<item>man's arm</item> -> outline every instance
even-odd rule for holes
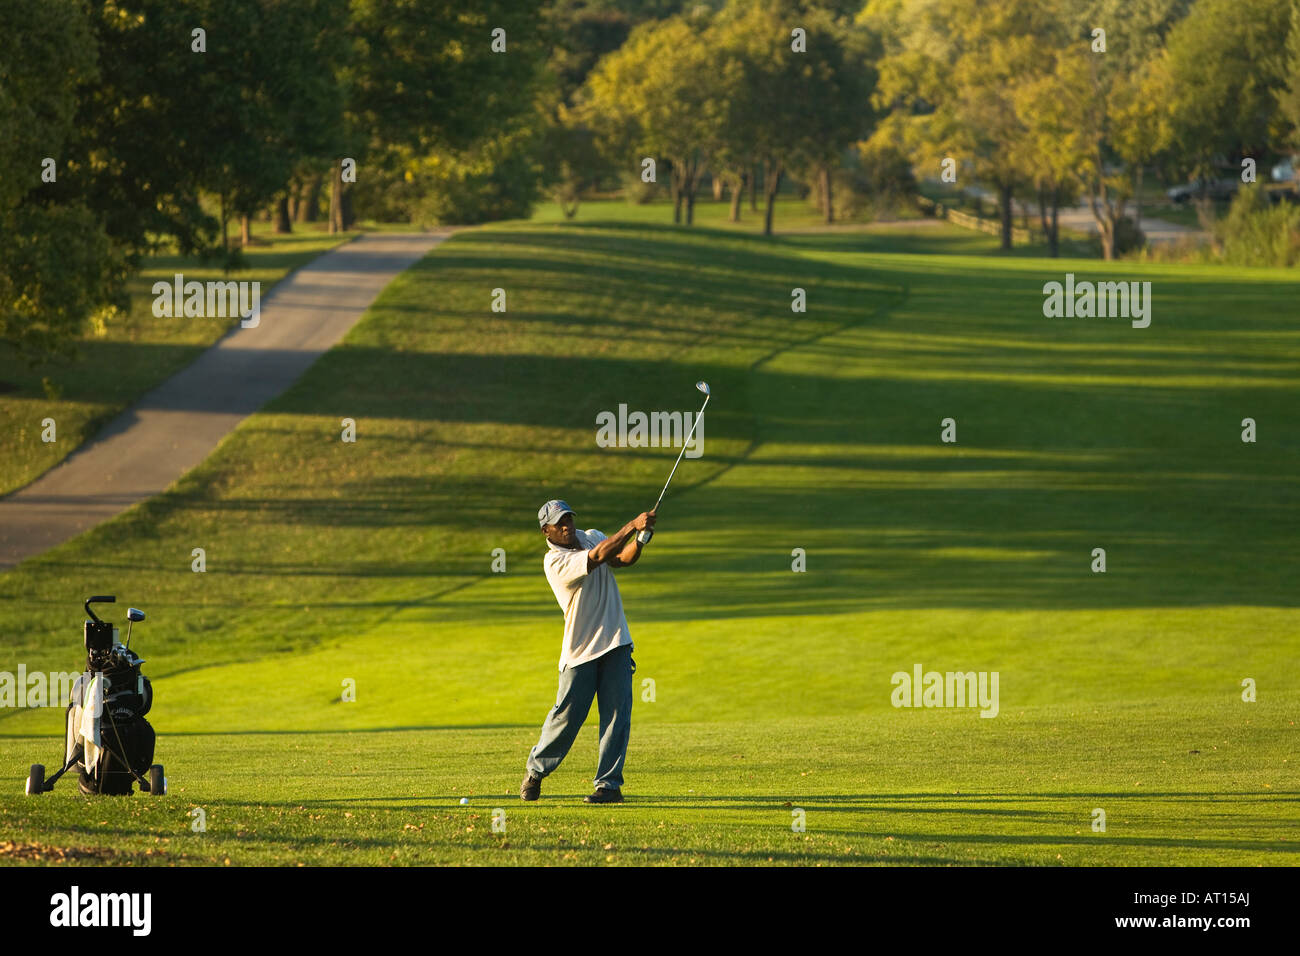
[[[642,551],[643,545],[634,534],[627,541],[622,550],[606,563],[612,568],[633,566],[637,561]]]
[[[587,567],[588,573],[601,564],[608,563],[614,567],[625,566],[631,562],[622,562],[623,555],[632,551],[632,562],[639,555],[640,547],[634,538],[635,532],[649,528],[653,529],[656,517],[652,511],[641,514],[626,524],[615,534],[607,538],[587,552],[588,563]]]

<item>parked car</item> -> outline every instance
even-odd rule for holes
[[[1283,182],[1297,180],[1297,163],[1298,157],[1292,157],[1292,158],[1284,160],[1273,167],[1271,171],[1271,177],[1274,182]]]
[[[1271,203],[1275,205],[1283,202],[1300,203],[1300,189],[1293,183],[1275,183],[1265,187],[1267,196]]]
[[[1202,177],[1169,189],[1165,194],[1172,202],[1180,204],[1203,195],[1215,200],[1230,200],[1236,193],[1240,184],[1239,180],[1234,177],[1218,179],[1210,179]]]

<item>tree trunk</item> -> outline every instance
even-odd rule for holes
[[[1115,258],[1116,228],[1124,213],[1125,200],[1121,198],[1112,205],[1103,173],[1104,169],[1100,144],[1097,144],[1093,160],[1094,175],[1085,182],[1088,192],[1089,207],[1098,226],[1104,259],[1108,261]]]
[[[686,214],[685,219],[687,227],[693,225],[693,211],[696,192],[698,188],[700,172],[700,166],[697,159],[687,165],[685,173]]]
[[[745,189],[747,180],[753,178],[746,174],[742,174],[738,181],[733,181],[731,191],[731,200],[729,221],[734,223],[740,221],[740,211],[742,195]]]
[[[999,208],[1001,224],[1001,250],[1008,251],[1012,249],[1012,224],[1013,220],[1012,199],[1013,186],[1002,184],[999,188]]]
[[[273,231],[277,234],[285,234],[293,232],[291,224],[292,220],[289,207],[289,200],[287,195],[282,195],[278,200],[275,209],[275,218]]]
[[[826,224],[831,224],[834,220],[831,170],[829,164],[822,165],[821,173],[822,193],[825,206],[824,211],[824,220]]]
[[[226,197],[223,193],[220,197],[220,208],[219,212],[223,251],[228,254],[229,250],[228,237],[228,217]]]
[[[775,163],[770,170],[765,167],[765,183],[766,205],[764,236],[772,236],[772,231],[775,200],[783,173],[783,169],[781,163]]]
[[[346,231],[352,228],[356,221],[353,209],[351,183],[341,187],[340,196],[340,201],[341,221],[342,231]]]
[[[304,185],[302,199],[299,209],[299,221],[311,223],[318,222],[319,196],[323,183],[323,176],[314,174]]]
[[[1136,227],[1139,232],[1141,228],[1142,212],[1142,192],[1143,176],[1144,170],[1143,165],[1139,163],[1137,167],[1135,200],[1136,202]]]
[[[246,246],[250,245],[252,241],[251,230],[251,218],[247,215],[241,215],[240,219],[241,235],[241,245]]]
[[[1040,222],[1044,235],[1049,247],[1049,255],[1051,255],[1051,232],[1048,220],[1047,213],[1046,188],[1040,183],[1038,186],[1038,207]]]
[[[755,163],[750,177],[749,188],[749,199],[752,212],[757,212],[756,195],[758,181],[762,173],[761,163]]]
[[[296,181],[290,185],[288,193],[288,213],[290,222],[295,221],[300,221],[299,216],[300,199],[301,189]]]
[[[674,205],[674,211],[673,220],[674,224],[680,224],[682,216],[682,203],[683,197],[678,175],[675,168],[672,175],[672,189]]]
[[[1059,256],[1059,223],[1060,189],[1059,185],[1053,187],[1051,209],[1051,257],[1055,258]]]
[[[342,222],[341,195],[341,164],[336,166],[332,169],[331,176],[329,221],[328,232],[332,234],[343,232]]]
[[[1059,213],[1060,185],[1054,184],[1050,192],[1042,184],[1038,187],[1040,220],[1048,247],[1049,257],[1054,258],[1059,257]],[[1047,215],[1050,208],[1050,221]],[[1050,203],[1048,199],[1050,194]]]

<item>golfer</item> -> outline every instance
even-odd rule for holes
[[[549,545],[543,562],[546,576],[564,614],[564,632],[557,699],[528,758],[520,798],[528,802],[539,799],[542,778],[554,771],[565,758],[590,710],[593,696],[597,698],[599,717],[599,754],[594,793],[584,798],[587,803],[622,803],[623,769],[629,737],[635,663],[631,656],[633,647],[618,587],[611,569],[635,565],[643,549],[635,533],[655,526],[654,512],[642,513],[609,538],[597,530],[577,531],[572,510],[563,500],[550,500],[538,512],[539,523]]]

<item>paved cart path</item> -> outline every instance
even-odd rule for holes
[[[1144,213],[1141,220],[1141,229],[1149,243],[1154,244],[1176,242],[1187,237],[1206,238],[1208,234],[1201,229],[1172,222]],[[1087,202],[1081,202],[1076,206],[1063,206],[1058,211],[1058,223],[1060,227],[1083,233],[1098,234],[1099,227]],[[966,191],[978,194],[996,209],[998,198],[996,193],[981,187],[971,187]],[[1037,205],[1029,204],[1029,222],[1036,228],[1039,224]],[[1125,214],[1132,218],[1137,210],[1135,204],[1130,200],[1125,207]],[[1019,210],[1022,204],[1016,203],[1017,213],[1014,224],[1018,225],[1022,219]],[[1145,211],[1151,204],[1149,199],[1144,205]]]
[[[250,329],[237,325],[189,366],[148,393],[107,424],[99,434],[37,480],[0,500],[0,571],[62,543],[162,491],[207,457],[230,431],[297,380],[318,357],[340,341],[388,283],[451,233],[368,234],[322,255],[279,282],[261,301],[260,322]]]

